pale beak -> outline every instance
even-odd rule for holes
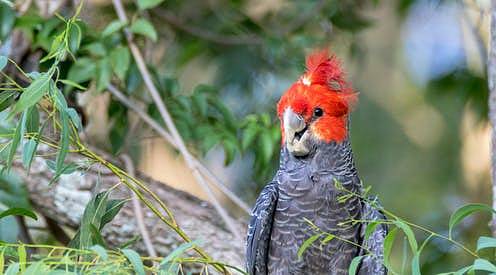
[[[285,110],[283,117],[284,133],[287,149],[293,154],[297,156],[302,156],[307,154],[309,150],[308,149],[305,141],[308,139],[307,126],[303,117],[300,115],[294,112],[290,107]]]

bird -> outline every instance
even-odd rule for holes
[[[279,167],[274,177],[261,191],[252,211],[247,233],[246,246],[246,272],[251,275],[268,274],[280,275],[319,274],[348,274],[351,261],[357,257],[360,261],[356,274],[388,274],[383,262],[383,244],[388,230],[386,220],[377,199],[368,197],[360,179],[354,160],[349,136],[350,114],[358,100],[358,94],[347,79],[340,60],[326,49],[316,49],[306,57],[306,71],[281,97],[277,105],[277,112],[281,125],[281,146]],[[303,244],[316,235],[315,228],[327,234],[317,235],[305,250],[299,253]],[[322,240],[325,236],[335,236],[326,241]],[[371,233],[366,233],[368,225],[374,223],[370,227]]]

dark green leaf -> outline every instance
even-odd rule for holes
[[[299,248],[297,253],[298,257],[298,259],[301,259],[304,252],[318,239],[322,236],[322,233],[320,233],[312,236],[306,240],[304,242]]]
[[[157,34],[154,27],[153,26],[148,20],[144,19],[139,19],[132,23],[132,24],[130,28],[130,31],[137,34],[143,35],[149,38],[153,41],[155,42],[157,39]]]
[[[8,216],[23,216],[31,218],[35,220],[37,220],[37,218],[36,214],[29,210],[24,208],[10,208],[0,213],[0,219],[1,219]]]
[[[60,138],[60,147],[56,160],[56,168],[55,172],[58,176],[62,173],[64,166],[64,162],[69,150],[70,132],[70,128],[69,119],[67,114],[65,111],[61,111],[60,114],[61,131]]]
[[[16,96],[19,94],[17,91],[11,91],[7,90],[9,91],[4,91],[0,93],[0,112],[11,106],[15,101]]]
[[[152,8],[158,5],[164,1],[165,0],[139,0],[137,1],[139,9],[142,10]]]
[[[199,114],[203,117],[205,117],[207,114],[208,104],[206,95],[202,93],[194,93],[192,97],[192,100],[194,107]]]
[[[138,253],[133,250],[129,249],[122,249],[121,251],[126,257],[129,261],[133,267],[135,273],[139,275],[145,275],[145,272],[143,264],[141,259]]]
[[[449,237],[451,240],[452,236],[452,231],[454,227],[458,224],[466,217],[477,212],[481,212],[482,211],[487,212],[491,212],[496,213],[491,207],[485,204],[481,204],[476,203],[472,204],[468,204],[463,206],[459,208],[450,216],[449,225]]]
[[[242,140],[241,144],[243,151],[246,151],[251,144],[252,144],[256,137],[259,129],[257,125],[253,123],[251,123],[244,129],[243,133]]]
[[[24,134],[24,126],[26,118],[26,112],[24,112],[21,118],[21,123],[18,123],[18,124],[14,132],[11,142],[7,159],[7,163],[6,165],[7,171],[10,171],[14,157],[16,153],[17,149]]]
[[[125,77],[130,65],[130,54],[128,48],[123,46],[120,46],[111,51],[110,56],[110,62],[113,70],[116,75],[120,80],[124,81]]]
[[[114,217],[118,214],[120,210],[124,205],[127,201],[128,200],[120,199],[114,199],[108,201],[106,207],[105,213],[103,215],[101,219],[100,230],[104,228],[102,227],[114,219]]]

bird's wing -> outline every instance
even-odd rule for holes
[[[387,274],[387,270],[383,263],[383,250],[384,240],[388,232],[387,224],[383,223],[379,223],[369,237],[365,241],[365,233],[368,223],[363,223],[361,231],[362,245],[367,248],[368,252],[362,249],[361,255],[365,255],[361,262],[358,274],[362,275],[369,274],[380,275]],[[362,213],[362,219],[367,221],[376,220],[380,220],[385,221],[386,219],[385,215],[378,209],[378,202],[374,201],[372,206],[369,202],[364,202]]]
[[[252,211],[251,218],[248,229],[247,238],[246,262],[247,272],[252,275],[259,274],[267,274],[267,260],[274,212],[276,208],[278,193],[277,181],[273,181],[266,185],[260,194]]]

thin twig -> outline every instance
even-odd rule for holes
[[[110,84],[107,88],[112,95],[119,101],[128,108],[135,112],[141,119],[153,129],[167,142],[172,146],[178,149],[177,145],[171,135],[158,123],[152,118],[135,103],[132,101],[114,86]],[[243,201],[235,194],[201,162],[192,155],[192,159],[200,171],[211,183],[221,191],[238,206],[247,214],[251,213],[248,205]]]
[[[151,241],[151,239],[144,220],[143,210],[140,202],[137,196],[134,192],[130,191],[132,198],[133,210],[136,218],[136,222],[145,246],[149,256],[153,257],[157,257],[156,251]],[[127,173],[131,176],[135,178],[135,167],[131,159],[127,154],[122,154],[121,158],[125,165]]]
[[[203,189],[208,196],[211,202],[232,233],[239,239],[241,238],[239,230],[235,226],[233,221],[217,199],[205,180],[200,173],[193,160],[191,155],[187,149],[185,144],[176,127],[173,120],[160,96],[158,91],[153,82],[140,50],[134,42],[131,33],[126,29],[124,30],[129,47],[140,72],[146,87],[158,109],[160,114],[177,145],[179,151],[185,160],[193,175],[198,183]],[[124,23],[128,22],[121,0],[113,0],[112,2],[120,21]]]

